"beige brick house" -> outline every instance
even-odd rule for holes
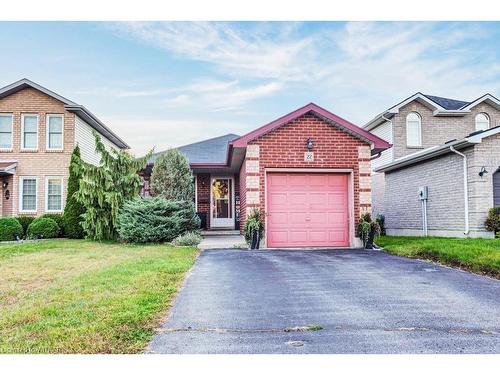
[[[372,198],[374,214],[385,214],[388,233],[395,235],[423,235],[426,229],[429,235],[468,237],[492,237],[492,233],[485,231],[484,222],[489,208],[500,205],[500,101],[489,93],[471,102],[426,95],[418,93],[379,114],[363,127],[394,145],[372,159]],[[419,188],[427,187],[428,199],[422,202],[419,196]]]
[[[80,147],[83,161],[96,164],[100,161],[95,149],[95,141],[92,134],[94,128],[101,136],[104,143],[108,148],[127,149],[128,145],[85,108],[27,79],[23,79],[0,89],[0,176],[2,184],[1,189],[2,194],[0,212],[2,217],[25,215],[40,215],[46,213],[61,213],[64,208],[69,164],[72,151],[77,143]]]

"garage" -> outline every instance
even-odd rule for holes
[[[269,247],[344,247],[349,246],[349,199],[348,188],[349,174],[343,173],[303,173],[273,172],[267,174],[267,241]]]

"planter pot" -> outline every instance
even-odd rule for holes
[[[375,235],[374,231],[370,231],[365,247],[365,249],[373,249],[373,244]]]
[[[251,243],[251,249],[259,249],[260,241],[260,231],[258,230],[254,230],[253,232],[252,230]]]

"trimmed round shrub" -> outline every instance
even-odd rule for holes
[[[21,238],[23,235],[23,230],[22,226],[19,221],[15,218],[0,218],[0,241],[11,241],[16,240],[16,236]]]
[[[27,238],[33,239],[46,238],[57,238],[60,232],[60,228],[55,220],[47,217],[39,217],[32,222],[28,227]]]
[[[200,234],[196,232],[188,232],[175,238],[171,243],[175,246],[197,246],[202,240],[202,238]]]
[[[198,229],[200,225],[200,219],[196,214],[193,202],[179,201],[172,201],[159,197],[150,197],[142,199],[134,199],[125,202],[118,216],[117,231],[121,240],[127,242],[135,242],[139,243],[152,242],[169,242],[184,233]]]
[[[58,237],[64,235],[64,222],[63,215],[61,214],[45,214],[40,217],[45,218],[49,218],[54,220],[58,225],[60,229],[60,232],[58,233]]]
[[[36,217],[34,216],[18,216],[17,219],[21,225],[23,229],[23,232],[21,236],[26,236],[27,234],[27,230],[30,224],[34,221]]]
[[[487,230],[492,231],[498,236],[499,236],[500,232],[500,207],[489,208],[487,219],[485,221],[485,226]]]

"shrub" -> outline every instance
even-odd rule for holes
[[[202,238],[200,234],[196,232],[187,232],[175,238],[172,242],[173,245],[178,246],[197,246],[202,240]]]
[[[16,236],[21,238],[23,235],[23,228],[19,221],[15,218],[0,218],[0,241],[11,241],[16,240]]]
[[[34,216],[18,216],[17,219],[21,225],[23,229],[23,234],[22,232],[21,237],[24,236],[26,236],[29,225],[34,221],[36,217]]]
[[[382,214],[378,214],[376,218],[376,223],[379,225],[380,229],[380,235],[384,236],[386,235],[385,222],[385,216]]]
[[[253,230],[258,230],[260,234],[259,240],[262,240],[264,233],[264,224],[262,219],[262,215],[261,211],[257,209],[253,209],[248,215],[245,223],[244,230],[244,234],[245,240],[249,246],[251,245],[252,235]]]
[[[194,190],[193,175],[188,161],[184,154],[175,149],[170,149],[160,156],[156,161],[151,174],[151,188],[153,195],[157,195],[169,200],[180,201],[192,201],[194,197]]]
[[[48,217],[38,217],[29,225],[27,233],[27,238],[33,239],[42,238],[57,238],[60,232],[60,228],[56,221]]]
[[[379,224],[375,221],[373,221],[370,213],[366,213],[361,216],[357,228],[357,235],[362,241],[365,248],[367,245],[371,248],[372,244],[371,241],[374,237],[379,236],[381,232]]]
[[[489,210],[487,218],[485,221],[485,226],[487,230],[492,231],[498,236],[500,232],[500,207],[490,208]]]
[[[72,153],[70,166],[69,167],[69,174],[67,192],[67,198],[63,216],[63,230],[65,235],[70,238],[77,239],[84,238],[84,232],[81,225],[82,217],[85,211],[85,207],[77,201],[75,194],[79,189],[80,185],[82,161],[80,155],[80,150],[78,146],[76,146]]]
[[[193,202],[179,201],[172,201],[159,197],[150,197],[143,199],[135,199],[126,201],[120,211],[118,218],[117,229],[120,239],[127,242],[170,242],[175,238],[189,231],[199,229],[200,223],[200,219],[196,214]]]
[[[59,237],[64,235],[64,231],[63,227],[64,223],[63,215],[61,214],[45,214],[40,217],[42,218],[49,218],[55,221],[58,225],[60,229],[60,233],[59,231],[58,236]]]

